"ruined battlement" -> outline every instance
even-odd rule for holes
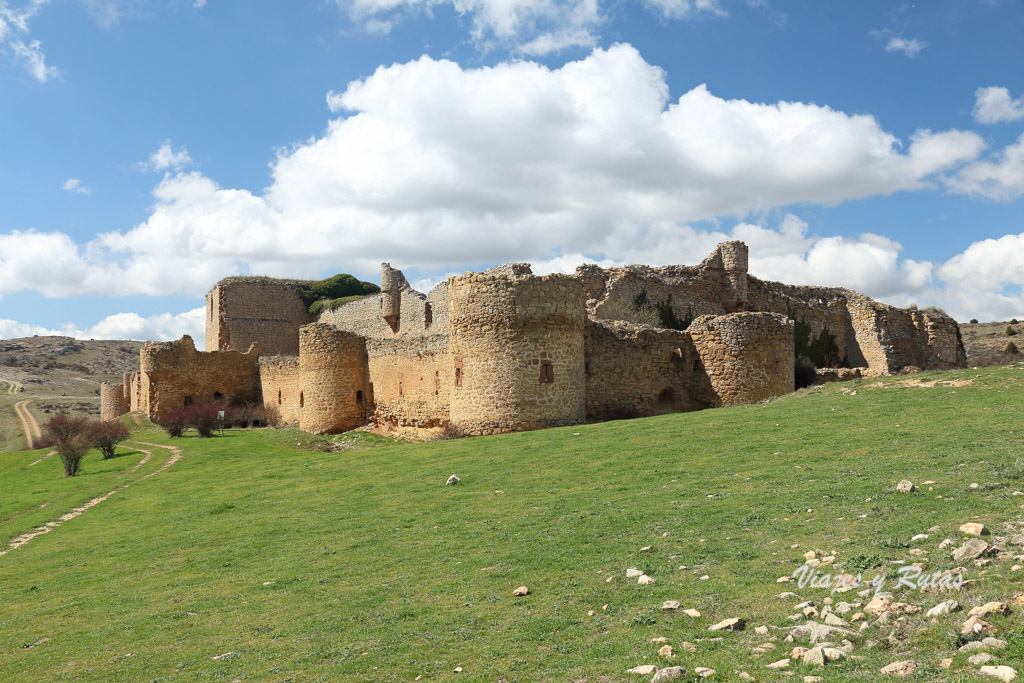
[[[719,244],[699,265],[601,267],[587,263],[571,274],[534,275],[529,264],[513,263],[449,278],[425,294],[414,290],[400,270],[381,264],[381,292],[346,300],[314,317],[302,301],[307,281],[234,276],[218,282],[207,297],[208,352],[197,352],[191,340],[146,345],[140,353],[140,372],[126,375],[121,385],[101,387],[101,405],[106,418],[130,408],[156,415],[190,400],[262,401],[277,408],[283,419],[311,432],[335,432],[369,424],[404,435],[448,434],[481,435],[762,401],[794,390],[797,363],[814,365],[820,378],[891,374],[913,366],[922,369],[964,367],[965,357],[956,322],[939,310],[892,307],[845,288],[795,286],[760,280],[748,275],[748,247],[740,241]]]

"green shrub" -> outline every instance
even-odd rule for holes
[[[310,282],[303,285],[300,294],[304,304],[313,313],[312,306],[324,300],[330,301],[353,296],[364,296],[381,292],[376,284],[361,281],[349,274],[338,274],[322,280]]]
[[[338,308],[347,303],[363,299],[367,295],[353,295],[334,299],[324,299],[315,302],[309,306],[308,311],[313,315],[319,315],[324,312],[337,310]]]
[[[974,318],[973,318],[968,322],[971,324],[978,324],[978,319]]]
[[[1004,353],[1012,355],[1018,355],[1019,351],[1018,347],[1011,340],[1006,346],[1004,350]]]
[[[1005,334],[1008,336],[1013,336],[1018,334],[1018,331],[1014,328],[1012,326],[1008,326],[1006,329]]]
[[[1019,324],[1019,323],[1018,319],[1014,318],[1010,320],[1010,324]]]

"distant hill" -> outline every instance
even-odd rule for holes
[[[1024,325],[1004,321],[1002,322],[972,323],[960,323],[960,329],[967,357],[968,367],[983,367],[1008,364],[1024,360],[1024,353],[1015,355],[1005,353],[1005,349],[1011,340],[1019,348],[1024,349]],[[1006,335],[1007,327],[1013,327],[1019,334],[1015,335]]]
[[[119,382],[124,372],[137,370],[142,342],[121,340],[79,340],[62,336],[37,336],[25,338],[0,340],[0,450],[13,450],[25,447],[26,443],[14,406],[23,401],[29,401],[26,407],[41,423],[51,414],[62,411],[99,417],[99,383],[104,382]]]

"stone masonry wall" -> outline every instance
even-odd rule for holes
[[[260,398],[259,364],[259,347],[254,345],[245,354],[234,351],[201,352],[196,350],[192,338],[185,334],[178,342],[147,342],[140,351],[140,409],[145,410],[151,419],[157,420],[168,412],[184,405],[186,401],[198,403],[214,401],[218,398],[231,402],[257,402]]]
[[[299,334],[300,429],[314,433],[336,433],[364,425],[367,418],[368,388],[366,339],[322,323],[312,323],[301,328]]]
[[[300,418],[300,398],[301,390],[299,356],[264,356],[259,359],[261,389],[264,405],[276,408],[284,424],[297,424]]]
[[[756,402],[794,391],[793,323],[783,315],[767,313],[736,313],[730,315],[715,317],[701,317],[694,321],[689,330],[716,398],[714,405],[728,406]]]
[[[449,305],[450,350],[454,367],[454,385],[451,401],[451,423],[464,434],[485,434],[534,429],[582,422],[585,418],[584,336],[585,303],[582,283],[579,278],[567,275],[528,276],[516,278],[475,273],[448,279]]]
[[[384,316],[385,297],[383,293],[369,296],[343,305],[334,311],[326,311],[320,315],[319,321],[368,338],[389,339],[397,335],[420,336],[446,332],[448,324],[448,306],[447,283],[441,283],[425,295],[412,289],[406,284],[394,295],[389,295],[387,303],[390,310],[398,301],[398,332],[394,332]]]
[[[837,349],[838,362],[830,364],[839,367],[870,367],[864,353],[871,353],[871,340],[858,333],[850,308],[851,303],[847,295],[859,296],[852,292],[838,288],[792,286],[759,280],[751,277],[748,281],[749,293],[749,304],[747,310],[785,314],[792,319],[807,325],[810,329],[810,341],[819,340],[825,333],[833,335]]]
[[[114,384],[102,383],[100,387],[100,420],[105,421],[112,420],[130,411],[130,400],[125,397],[124,388],[123,384]]]
[[[449,350],[447,335],[439,334],[430,336],[409,337],[381,340],[367,340],[370,391],[374,420],[377,425],[401,433],[414,433],[409,430],[441,430],[449,424],[450,416],[449,406],[454,379],[454,368]]]
[[[638,327],[624,322],[588,321],[585,327],[586,411],[587,419],[598,420],[637,417],[704,408],[716,400],[707,376],[700,368],[700,361],[689,332]]]
[[[247,350],[252,343],[258,343],[263,352],[269,355],[298,355],[298,328],[314,320],[298,294],[304,281],[249,277],[231,277],[220,281],[207,295],[206,326],[206,350]]]

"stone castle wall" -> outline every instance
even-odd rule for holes
[[[259,358],[259,371],[262,397],[264,405],[276,407],[282,422],[286,424],[297,424],[300,420],[300,400],[301,390],[299,356],[265,356]]]
[[[785,316],[780,314],[744,312],[715,317],[707,316],[696,319],[689,329],[702,366],[708,377],[715,397],[713,405],[728,406],[755,402],[779,396],[794,390],[794,372],[793,323]]]
[[[586,415],[588,419],[599,420],[638,417],[705,408],[713,404],[715,398],[707,376],[700,367],[700,361],[689,332],[641,327],[626,323],[587,320],[585,328]]]
[[[255,342],[267,355],[298,355],[298,328],[314,320],[298,293],[304,281],[249,277],[231,277],[220,281],[206,296],[206,350],[243,350]]]
[[[261,397],[259,371],[259,347],[254,345],[245,354],[234,351],[201,352],[196,350],[192,338],[186,335],[179,341],[162,343],[148,342],[140,350],[139,407],[155,420],[188,403],[200,403],[218,400],[243,403],[259,401]]]
[[[513,278],[500,274],[469,273],[448,279],[450,344],[454,375],[450,410],[451,422],[455,429],[466,434],[486,434],[580,423],[585,419],[584,324],[586,313],[583,287],[580,279],[567,275],[529,276]]]
[[[302,282],[232,277],[218,283],[207,297],[208,349],[236,349],[258,341],[266,356],[258,360],[258,351],[198,353],[187,337],[171,345],[146,345],[141,354],[141,372],[125,375],[122,385],[103,390],[108,414],[128,408],[155,415],[188,400],[259,398],[279,409],[283,420],[314,432],[337,432],[370,423],[398,432],[448,431],[476,435],[576,424],[586,419],[610,419],[759,401],[793,390],[796,357],[806,357],[823,370],[821,377],[886,374],[911,366],[923,369],[963,367],[965,359],[956,322],[938,310],[897,309],[842,288],[792,286],[758,280],[747,274],[748,250],[740,241],[719,244],[699,266],[601,268],[595,265],[580,266],[575,275],[534,276],[528,264],[516,263],[448,279],[425,295],[412,289],[401,272],[382,263],[381,293],[349,302],[313,321],[298,296]]]
[[[450,423],[449,408],[454,381],[454,369],[446,333],[427,336],[367,340],[369,379],[374,421],[377,425],[399,433],[408,433],[412,430],[442,430]]]
[[[384,316],[385,306],[384,293],[371,295],[357,301],[349,302],[332,311],[326,311],[320,315],[319,321],[370,339],[389,339],[397,335],[422,336],[447,332],[448,318],[447,283],[441,283],[427,295],[417,292],[406,285],[388,298],[388,310],[394,310],[394,303],[398,303],[398,324],[396,333]]]
[[[365,424],[368,414],[367,406],[369,389],[365,338],[338,329],[323,323],[312,323],[301,328],[299,332],[299,373],[300,393],[299,397],[300,429],[314,433],[334,433],[351,429]]]
[[[125,397],[124,384],[114,384],[102,383],[100,387],[100,419],[103,421],[108,421],[116,418],[130,411],[130,398]]]

